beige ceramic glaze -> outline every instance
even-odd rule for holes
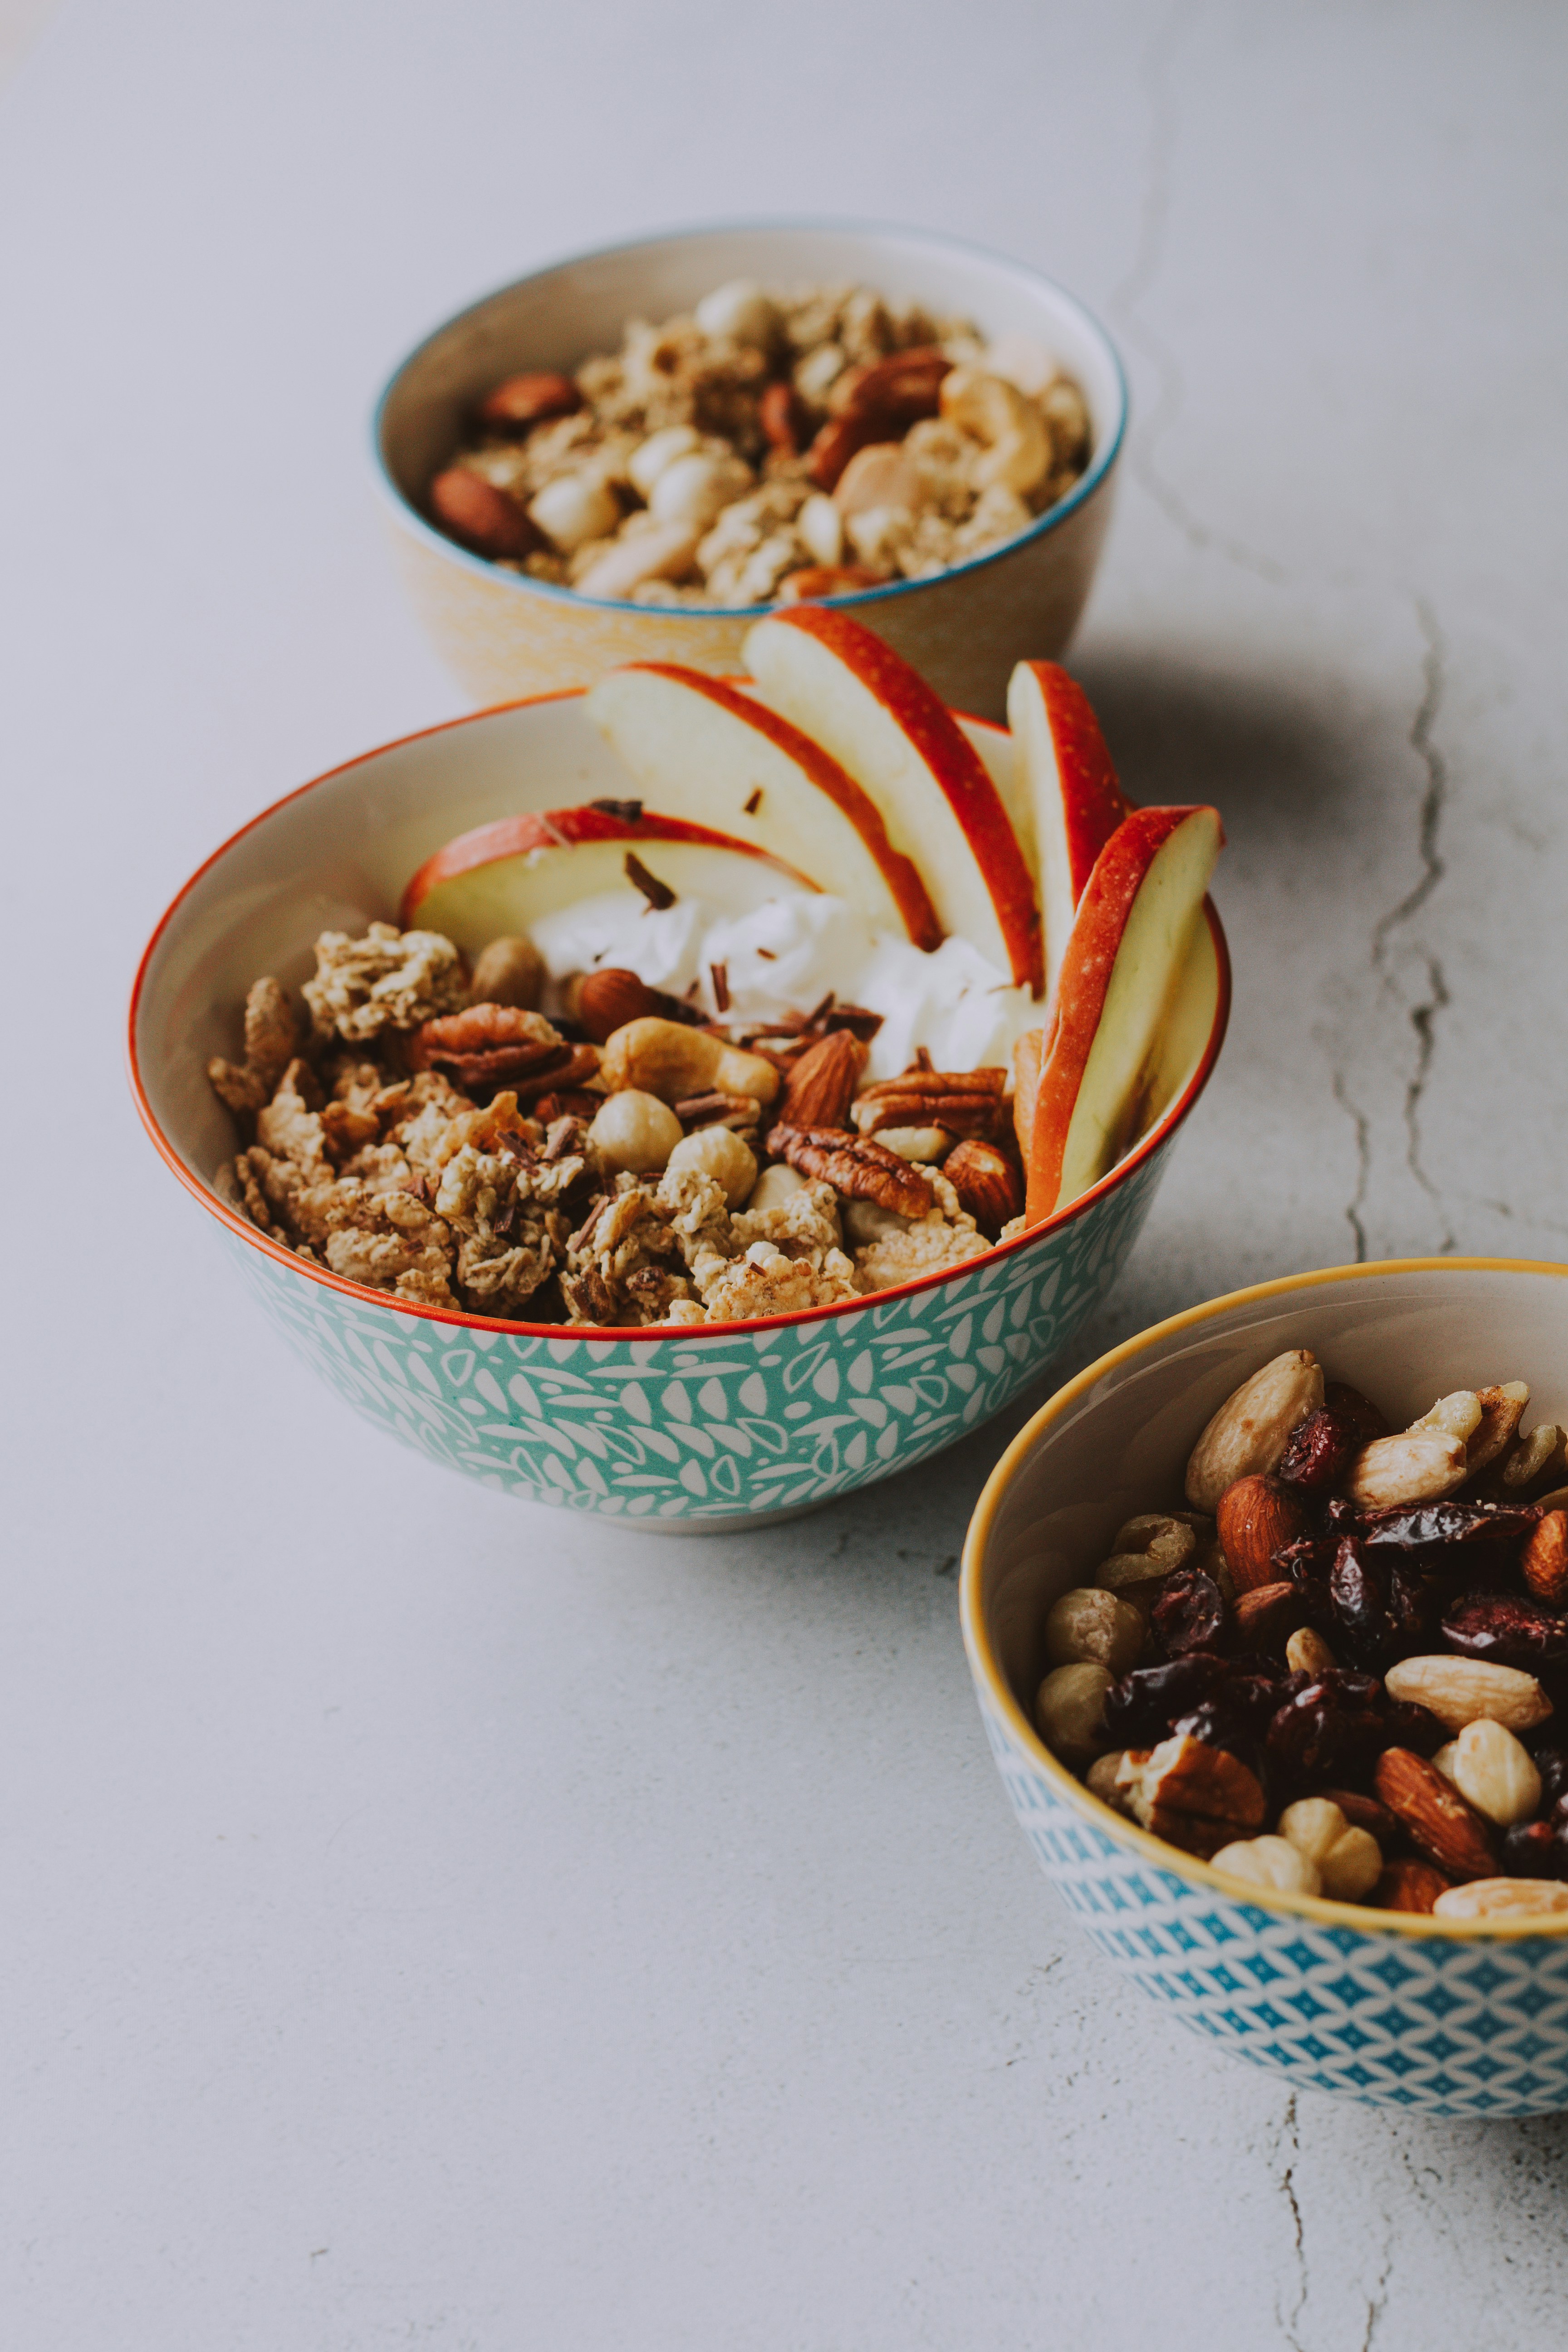
[[[491,295],[436,331],[394,374],[377,412],[374,432],[380,478],[390,498],[397,563],[417,611],[439,651],[477,701],[489,702],[591,681],[626,659],[677,660],[720,675],[741,667],[741,643],[755,612],[651,608],[590,599],[488,564],[439,534],[427,520],[426,485],[454,452],[477,396],[506,374],[526,368],[573,368],[595,351],[616,348],[626,320],[673,315],[729,278],[751,277],[771,284],[864,281],[896,299],[919,299],[942,312],[968,314],[987,336],[1019,331],[1042,340],[1079,381],[1089,404],[1095,436],[1089,468],[1072,492],[1016,541],[928,582],[906,583],[838,600],[911,662],[948,703],[1000,718],[1009,673],[1017,659],[1055,657],[1065,648],[1087,600],[1107,526],[1127,403],[1116,352],[1090,315],[1064,290],[1023,267],[952,240],[889,228],[768,225],[687,232],[569,260]]]

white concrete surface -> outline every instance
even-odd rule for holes
[[[865,1500],[744,1543],[645,1542],[469,1490],[362,1429],[269,1337],[135,1126],[121,1072],[121,1012],[138,946],[173,887],[247,813],[331,761],[458,707],[397,600],[360,454],[366,404],[384,365],[458,300],[563,248],[717,211],[853,210],[950,226],[1049,267],[1103,311],[1131,358],[1138,415],[1122,508],[1077,658],[1138,797],[1215,796],[1232,833],[1218,892],[1237,954],[1237,1008],[1226,1056],[1094,1346],[1247,1279],[1368,1252],[1563,1253],[1564,1001],[1565,33],[1561,11],[1520,4],[913,8],[604,7],[64,0],[0,100],[1,540],[7,900],[6,1533],[0,1811],[5,1894],[0,2338],[21,2352],[879,2352],[1089,2343],[1100,2352],[1486,2352],[1561,2340],[1568,2121],[1446,2127],[1299,2099],[1205,2055],[1102,1973],[1034,1869],[985,1756],[956,1637],[952,1558],[1001,1429]]]

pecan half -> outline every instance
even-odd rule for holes
[[[1008,1074],[1005,1067],[984,1067],[969,1072],[945,1073],[918,1068],[865,1088],[855,1103],[855,1118],[862,1133],[870,1135],[889,1128],[941,1127],[955,1137],[1000,1141],[1009,1124],[1003,1100]]]
[[[868,1053],[868,1049],[847,1028],[828,1033],[793,1061],[781,1106],[781,1122],[802,1129],[843,1129]]]
[[[962,1207],[974,1217],[977,1227],[994,1241],[1004,1226],[1021,1213],[1024,1203],[1024,1184],[1016,1165],[998,1146],[978,1138],[968,1138],[959,1142],[945,1160],[943,1171],[957,1194]]]
[[[928,1214],[935,1203],[932,1189],[919,1170],[885,1147],[844,1129],[799,1128],[781,1122],[773,1128],[767,1139],[767,1149],[774,1158],[783,1158],[805,1177],[828,1183],[842,1195],[873,1202],[889,1212],[917,1220]]]
[[[469,1087],[534,1077],[566,1086],[582,1082],[579,1074],[570,1066],[588,1048],[574,1049],[542,1014],[521,1008],[483,1003],[460,1013],[425,1021],[412,1035],[406,1048],[409,1064],[416,1070],[437,1069],[458,1084]],[[587,1066],[596,1068],[596,1053]]]
[[[1184,1850],[1208,1858],[1239,1835],[1256,1832],[1264,1821],[1267,1802],[1257,1775],[1227,1750],[1180,1734],[1146,1751],[1128,1750],[1118,1769],[1116,1787],[1142,1825]]]

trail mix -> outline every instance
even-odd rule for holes
[[[429,485],[430,511],[447,534],[500,565],[596,597],[648,604],[747,606],[931,576],[1014,539],[1068,491],[1089,463],[1092,431],[1081,390],[1044,348],[1017,334],[985,344],[970,322],[891,304],[863,286],[773,293],[742,280],[717,288],[687,316],[626,325],[619,352],[592,357],[573,374],[542,370],[506,378],[479,403],[468,443]]]
[[[1551,1726],[1568,1696],[1568,1491],[1564,1431],[1548,1423],[1521,1433],[1530,1390],[1520,1381],[1444,1395],[1408,1430],[1394,1431],[1376,1405],[1297,1349],[1277,1356],[1232,1395],[1202,1432],[1185,1470],[1185,1507],[1129,1519],[1089,1583],[1059,1597],[1045,1622],[1047,1671],[1035,1704],[1041,1736],[1097,1796],[1173,1844],[1254,1885],[1442,1917],[1487,1919],[1568,1911],[1568,1750]]]
[[[237,1121],[242,1146],[216,1177],[216,1190],[265,1234],[346,1279],[410,1301],[504,1319],[608,1327],[703,1324],[786,1314],[886,1288],[980,1255],[1020,1213],[1024,1189],[1005,1068],[940,1073],[926,1057],[901,1077],[862,1083],[879,1015],[833,999],[756,1030],[732,1029],[614,967],[577,976],[553,1020],[535,1009],[545,982],[540,954],[527,937],[494,940],[470,969],[444,936],[376,923],[362,937],[322,933],[301,1009],[273,977],[257,981],[245,1003],[243,1060],[212,1059],[208,1078]]]

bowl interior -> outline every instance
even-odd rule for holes
[[[510,373],[531,368],[574,369],[594,352],[616,350],[628,320],[659,320],[690,309],[705,293],[731,278],[752,278],[773,286],[865,282],[896,300],[918,299],[943,313],[969,315],[988,337],[1016,331],[1041,339],[1077,377],[1090,406],[1096,463],[1112,447],[1121,427],[1125,396],[1114,350],[1089,314],[1062,289],[1005,258],[940,237],[876,227],[758,224],[657,237],[568,260],[492,294],[435,331],[392,378],[376,421],[376,446],[388,478],[410,506],[423,512],[427,483],[457,446],[473,404],[485,390]]]
[[[1493,1381],[1528,1380],[1532,1392],[1525,1420],[1568,1421],[1568,1270],[1454,1262],[1373,1271],[1355,1269],[1271,1286],[1180,1318],[1120,1349],[1044,1408],[996,1474],[1004,1488],[972,1572],[977,1580],[969,1622],[986,1665],[1004,1682],[1027,1725],[1045,1665],[1043,1622],[1053,1600],[1090,1575],[1122,1521],[1136,1513],[1183,1503],[1182,1482],[1192,1444],[1223,1400],[1268,1358],[1289,1347],[1310,1347],[1329,1373],[1370,1393],[1398,1427],[1410,1422],[1445,1392]]]
[[[629,774],[586,717],[580,690],[465,718],[365,755],[278,803],[218,850],[174,901],[149,950],[132,1015],[135,1063],[153,1127],[186,1173],[206,1191],[237,1146],[231,1122],[204,1075],[209,1056],[239,1052],[239,1008],[253,980],[266,971],[296,987],[313,970],[312,941],[324,928],[361,932],[371,919],[395,920],[402,888],[425,858],[458,834],[519,811],[545,809],[628,793]],[[1179,1104],[1223,1017],[1220,933],[1213,918],[1196,938],[1165,1038],[1152,1097],[1152,1125]],[[991,763],[1007,757],[1007,735],[984,721],[960,721]],[[771,896],[780,886],[768,866],[747,877],[738,859],[736,888]]]

